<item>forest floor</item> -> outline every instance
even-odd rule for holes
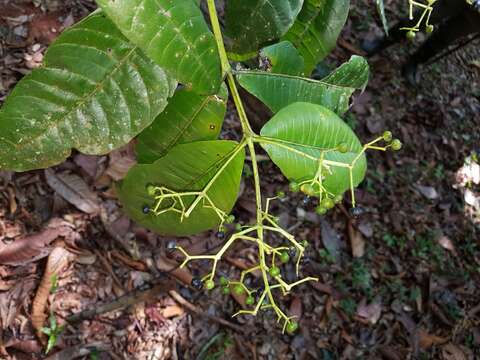
[[[400,43],[369,59],[372,79],[364,92],[357,95],[346,120],[364,142],[387,129],[403,140],[404,148],[396,153],[370,153],[367,178],[357,191],[360,204],[368,211],[355,221],[341,205],[322,218],[315,214],[313,205],[298,194],[289,193],[287,182],[271,162],[261,162],[264,193],[270,196],[283,189],[288,197],[272,206],[282,225],[310,242],[302,273],[320,277],[320,281],[299,287],[280,301],[289,314],[299,316],[300,330],[293,336],[283,334],[270,311],[251,317],[230,318],[240,306],[233,297],[222,295],[220,290],[196,291],[188,286],[193,275],[205,273],[207,267],[202,262],[182,271],[175,268],[179,261],[164,249],[168,240],[139,227],[124,216],[116,199],[114,183],[136,162],[130,145],[107,156],[86,156],[75,152],[66,162],[52,169],[18,173],[0,172],[0,342],[0,359],[392,359],[435,359],[456,360],[480,358],[480,145],[480,45],[477,41],[421,70],[422,82],[415,88],[407,85],[399,70],[416,45]],[[93,10],[92,0],[41,1],[0,1],[0,103],[18,80],[41,62],[46,47],[61,31]],[[360,50],[361,40],[382,34],[371,2],[364,0],[354,5],[336,51],[321,65],[325,70],[334,68]],[[250,263],[255,250],[242,245],[230,252],[220,269],[226,276],[235,276]],[[233,214],[244,223],[255,218],[251,178],[246,170],[240,198]],[[176,240],[192,252],[202,252],[219,244],[213,232]],[[60,332],[53,349],[45,356],[48,337],[35,329],[41,325]],[[235,137],[239,126],[232,111],[226,121],[224,136]],[[387,16],[394,20],[397,11],[398,1],[387,3]],[[287,266],[284,276],[292,276],[293,268]],[[62,268],[57,278],[47,275]]]

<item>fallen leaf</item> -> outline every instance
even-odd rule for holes
[[[330,255],[334,258],[337,263],[340,258],[340,250],[342,245],[340,237],[338,233],[333,228],[326,220],[322,219],[321,222],[321,236],[322,242],[324,246],[328,251]]]
[[[64,172],[56,174],[52,169],[46,169],[45,174],[48,185],[58,194],[67,201],[82,211],[89,214],[96,214],[100,212],[100,208],[98,198],[96,194],[90,190],[88,186],[82,178],[77,175]]]
[[[175,261],[167,258],[163,256],[158,256],[155,261],[157,269],[163,272],[167,272],[185,284],[190,285],[193,277],[189,270],[185,266],[184,268],[180,268],[178,263]]]
[[[456,249],[453,243],[449,238],[445,236],[442,236],[437,240],[439,245],[445,249],[450,251],[455,254],[456,254]]]
[[[353,257],[357,258],[362,257],[365,253],[365,241],[363,236],[354,226],[352,221],[348,221],[348,233],[350,241],[352,253]]]
[[[371,304],[367,304],[365,297],[358,305],[356,315],[366,320],[373,325],[377,323],[381,316],[382,308],[381,300],[379,299],[374,300]]]
[[[52,219],[45,229],[36,234],[28,235],[0,248],[0,264],[15,265],[25,264],[46,256],[49,254],[51,249],[47,248],[47,246],[59,237],[77,238],[78,234],[74,230],[71,224],[59,218]]]
[[[303,311],[302,301],[300,297],[296,296],[292,299],[292,300],[290,304],[289,311],[289,316],[294,317],[296,321],[302,317]]]
[[[416,189],[425,197],[430,200],[434,200],[438,198],[440,196],[439,195],[435,188],[428,186],[416,185],[418,184],[414,185],[415,189]]]
[[[46,268],[32,304],[31,320],[34,328],[37,332],[38,338],[42,341],[46,336],[40,331],[44,325],[47,315],[45,311],[47,306],[47,302],[53,283],[53,278],[59,274],[63,268],[69,264],[69,262],[73,260],[74,255],[61,247],[57,247],[50,253],[47,263]]]
[[[432,346],[442,344],[449,340],[448,339],[434,335],[429,333],[423,329],[420,329],[418,333],[419,339],[419,343],[420,347],[424,350],[426,350],[432,347]]]
[[[162,308],[161,314],[165,319],[176,317],[184,314],[184,312],[185,312],[183,308],[177,305],[171,305],[167,307],[163,309]]]
[[[467,360],[467,358],[464,352],[457,346],[451,343],[449,343],[442,348],[442,355],[444,360]]]
[[[118,181],[122,180],[126,175],[132,166],[133,167],[137,162],[134,153],[133,147],[130,143],[122,148],[115,150],[109,154],[109,165],[105,173],[106,175],[110,176],[113,180]]]
[[[31,291],[34,287],[35,283],[34,279],[30,278],[23,278],[25,279],[18,280],[16,285],[9,290],[10,291],[0,293],[0,328],[5,329],[12,325],[16,317],[18,312],[22,306],[26,297],[30,295]]]

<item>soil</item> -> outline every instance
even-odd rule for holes
[[[135,162],[131,144],[106,156],[90,156],[74,153],[66,162],[51,169],[20,173],[0,172],[0,270],[0,359],[411,359],[480,359],[480,191],[478,161],[480,154],[480,48],[478,40],[428,66],[421,67],[421,83],[413,88],[401,76],[401,68],[420,41],[415,44],[400,43],[369,59],[372,77],[365,91],[356,95],[346,120],[364,142],[387,129],[400,138],[405,146],[399,153],[369,152],[369,172],[356,194],[366,213],[356,220],[348,214],[348,200],[322,218],[315,214],[315,202],[288,191],[288,183],[271,162],[261,161],[262,185],[266,196],[283,189],[288,196],[271,207],[282,225],[310,243],[301,273],[320,277],[319,282],[302,285],[281,299],[281,305],[291,315],[299,316],[300,329],[293,335],[283,334],[271,311],[254,316],[230,317],[239,308],[238,299],[221,294],[221,289],[198,291],[189,286],[192,277],[206,272],[209,264],[197,263],[184,270],[177,269],[179,259],[165,248],[170,239],[156,235],[131,222],[122,212],[115,195],[115,184]],[[64,29],[96,8],[91,0],[0,1],[0,101],[4,100],[19,79],[41,63],[45,48]],[[354,54],[362,54],[361,41],[383,34],[370,1],[355,3],[337,48],[319,70],[333,69]],[[219,270],[227,277],[236,277],[251,261],[255,250],[244,245],[231,250]],[[245,224],[254,218],[252,179],[247,170],[234,215]],[[221,243],[212,232],[175,240],[193,252],[205,252]],[[238,138],[239,124],[231,108],[225,123],[224,138]],[[38,328],[62,329],[51,351],[45,356],[49,338]],[[391,21],[399,16],[399,4],[386,0],[387,16]],[[293,266],[285,267],[284,277],[294,277]],[[1,252],[10,245],[10,253]],[[58,271],[58,278],[48,275]]]

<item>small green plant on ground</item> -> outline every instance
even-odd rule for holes
[[[41,329],[42,333],[43,333],[48,336],[47,346],[45,352],[47,354],[51,351],[56,344],[58,338],[62,331],[63,331],[64,327],[58,325],[55,316],[51,313],[49,320],[49,327],[45,327]]]
[[[75,149],[87,154],[104,154],[138,137],[136,148],[138,161],[118,187],[118,193],[125,210],[134,220],[152,230],[164,235],[188,235],[214,228],[224,244],[216,254],[192,255],[172,242],[167,247],[185,257],[181,267],[195,260],[209,260],[213,268],[202,277],[193,279],[192,286],[212,290],[219,283],[225,293],[246,294],[248,309],[235,313],[257,315],[260,310],[272,309],[287,332],[294,332],[299,324],[277,305],[276,295],[289,293],[294,287],[317,278],[300,276],[300,264],[309,241],[298,239],[280,226],[269,205],[285,194],[267,198],[262,193],[257,153],[262,147],[290,182],[290,189],[318,199],[317,213],[322,216],[343,200],[345,192],[350,197],[352,216],[358,216],[363,210],[357,206],[354,190],[366,176],[366,150],[399,150],[402,144],[387,131],[363,145],[343,119],[353,92],[365,88],[369,74],[368,63],[357,55],[319,81],[308,78],[317,63],[326,57],[333,48],[348,14],[349,0],[281,0],[267,3],[259,0],[227,1],[222,32],[214,0],[207,0],[209,26],[196,0],[135,0],[129,1],[97,0],[100,9],[62,34],[46,53],[43,66],[24,78],[13,91],[0,111],[0,168],[19,171],[48,167],[62,162]],[[235,225],[235,232],[227,235],[227,225],[236,222],[231,212],[238,195],[246,150],[249,154],[256,205],[256,219],[253,224]],[[243,272],[237,280],[217,279],[218,263],[232,245],[240,242],[256,246],[258,263]],[[258,134],[253,131],[239,92],[239,86],[263,102],[274,114]],[[243,134],[239,142],[218,140],[229,96],[233,100]],[[287,262],[295,263],[297,279],[290,283],[283,279],[281,268]],[[255,270],[261,273],[262,287],[250,288],[243,280]],[[355,273],[359,286],[364,287],[369,278],[360,264]],[[263,70],[246,67],[257,57]],[[279,246],[271,245],[272,237],[281,237],[284,243]]]

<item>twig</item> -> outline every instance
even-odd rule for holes
[[[222,325],[230,328],[240,333],[245,333],[245,329],[242,327],[224,319],[219,317],[207,314],[206,312],[198,308],[194,305],[185,299],[178,293],[174,290],[169,290],[169,294],[172,298],[190,311],[202,317],[204,317],[210,320],[218,323]]]

